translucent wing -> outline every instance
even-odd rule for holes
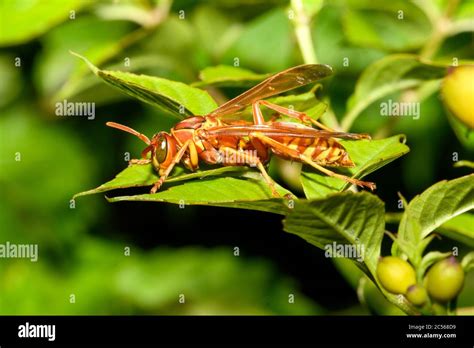
[[[332,132],[299,125],[293,125],[286,123],[275,123],[271,125],[229,125],[217,127],[213,127],[205,130],[202,132],[207,136],[248,136],[253,132],[258,132],[270,136],[298,137],[301,138],[329,138],[352,139],[356,140],[361,139],[370,139],[369,134],[360,134],[340,132]]]
[[[262,99],[299,87],[309,84],[332,74],[332,69],[329,65],[315,64],[307,64],[290,68],[271,76],[257,85],[238,96],[228,101],[209,114],[211,116],[221,116],[234,113],[256,101]]]

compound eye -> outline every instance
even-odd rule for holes
[[[159,163],[163,163],[166,159],[168,150],[168,143],[166,137],[162,135],[160,135],[157,142],[156,154],[155,155],[156,158]]]

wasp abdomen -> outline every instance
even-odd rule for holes
[[[327,165],[349,167],[353,167],[354,165],[353,161],[350,159],[348,154],[344,147],[333,138],[323,139],[325,138],[316,138],[313,142],[304,152],[305,155],[309,156],[316,162],[323,165]]]

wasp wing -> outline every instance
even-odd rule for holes
[[[209,128],[203,131],[205,136],[249,136],[254,132],[258,132],[268,136],[281,136],[288,137],[311,138],[333,138],[359,140],[360,139],[370,139],[369,134],[361,134],[341,132],[332,132],[304,126],[297,124],[293,125],[286,123],[274,123],[271,125],[229,125]]]
[[[258,100],[262,99],[309,84],[332,74],[332,69],[330,66],[321,64],[307,64],[290,68],[271,76],[257,85],[238,96],[228,101],[209,114],[211,116],[222,116],[234,113]]]

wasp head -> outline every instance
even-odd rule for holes
[[[164,170],[170,165],[176,153],[176,142],[172,136],[165,132],[156,133],[151,140],[145,135],[136,131],[130,127],[113,122],[107,122],[106,125],[127,132],[136,136],[146,143],[147,147],[142,151],[141,156],[144,160],[148,158],[148,153],[150,153],[150,158],[154,167],[159,172],[160,176]]]

